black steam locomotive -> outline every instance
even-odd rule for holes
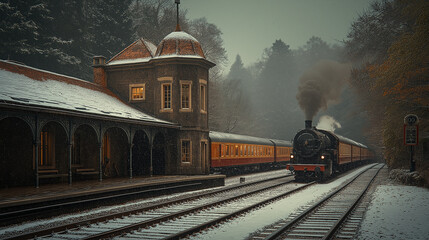
[[[359,143],[347,138],[338,135],[328,131],[317,129],[312,126],[312,121],[308,120],[305,123],[305,128],[297,133],[294,138],[290,164],[286,168],[294,173],[296,180],[308,181],[311,180],[322,180],[330,177],[336,172],[340,172],[364,163],[372,158],[372,154],[365,145]]]

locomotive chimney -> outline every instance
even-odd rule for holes
[[[312,120],[305,120],[305,128],[307,129],[311,129],[312,127]]]

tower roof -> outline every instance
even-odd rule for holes
[[[140,38],[116,55],[111,59],[107,62],[107,65],[113,65],[129,63],[142,62],[146,62],[150,60],[154,56],[156,51],[156,47],[153,43],[142,38]]]
[[[187,33],[183,31],[175,31],[166,36],[161,42],[158,46],[155,55],[156,58],[163,57],[175,57],[179,56],[186,57],[190,57],[205,58],[201,45],[194,37]]]

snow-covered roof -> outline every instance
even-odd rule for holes
[[[136,58],[134,59],[124,59],[112,61],[107,63],[106,65],[109,66],[119,65],[128,64],[142,63],[146,63],[150,61],[152,59],[150,58]]]
[[[193,41],[198,42],[198,40],[189,34],[183,31],[175,31],[167,35],[164,39],[164,40],[168,40],[172,39],[176,40],[189,40]]]
[[[109,60],[107,63],[108,66],[115,65],[128,64],[135,63],[148,62],[155,54],[157,47],[151,42],[141,38],[134,42]]]
[[[205,57],[200,42],[188,33],[181,31],[176,31],[167,35],[161,42],[157,48],[153,43],[152,43],[142,38],[137,40],[112,58],[105,64],[108,66],[113,66],[133,64],[144,63],[148,63],[152,60],[161,59],[178,58],[201,59],[205,59]]]
[[[276,146],[287,147],[292,147],[293,145],[291,141],[282,140],[274,139],[270,139],[271,141],[275,143]]]
[[[353,140],[337,134],[333,134],[336,135],[338,137],[341,142],[347,143],[351,145],[353,145],[364,148],[368,148],[367,146],[361,143],[357,142]]]
[[[209,131],[209,138],[210,138],[212,142],[235,143],[253,144],[274,146],[273,142],[268,139],[250,136],[236,134],[213,131]]]
[[[175,124],[153,117],[138,110],[123,102],[114,94],[111,91],[96,84],[79,79],[14,63],[2,60],[0,60],[0,102],[18,104],[32,107],[42,107],[46,108],[70,111],[70,113],[81,113],[112,118],[116,118],[134,120],[150,123],[164,125],[175,125]]]
[[[186,56],[197,56],[201,58],[206,59],[204,54],[200,43],[194,37],[187,33],[182,31],[176,31],[167,35],[159,44],[156,52],[155,57],[165,57]]]

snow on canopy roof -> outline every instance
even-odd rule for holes
[[[273,140],[269,139],[250,136],[236,134],[213,131],[209,131],[209,138],[210,138],[212,142],[234,143],[254,144],[263,145],[267,145],[274,146],[273,142],[277,144],[275,145],[282,146],[292,146],[291,142],[280,140]]]
[[[157,48],[153,43],[142,38],[140,38],[120,52],[107,62],[107,65],[114,65],[134,63],[147,62],[155,55]]]
[[[22,105],[42,107],[101,116],[141,121],[164,125],[175,125],[172,123],[158,119],[142,112],[126,104],[120,100],[111,91],[96,84],[79,79],[22,65],[0,60],[0,101],[4,103],[13,103]]]

